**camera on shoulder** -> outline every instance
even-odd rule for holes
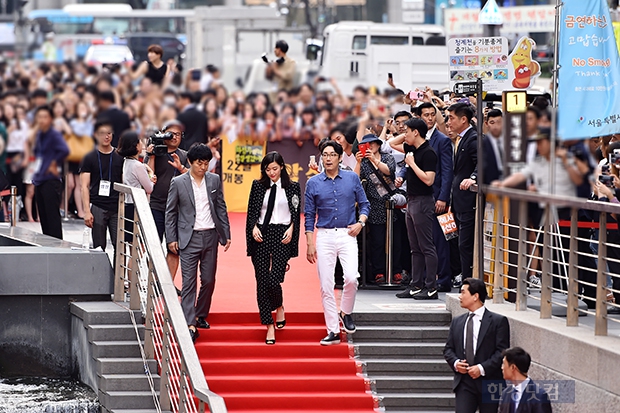
[[[165,141],[173,139],[173,133],[169,132],[158,131],[149,137],[148,146],[153,145],[153,154],[156,156],[162,156],[167,155],[168,151],[168,147]]]

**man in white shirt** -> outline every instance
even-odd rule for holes
[[[166,206],[165,224],[168,249],[175,254],[179,254],[183,281],[181,297],[181,304],[193,341],[197,339],[199,335],[197,328],[210,328],[207,321],[214,289],[218,247],[218,240],[226,252],[231,244],[230,226],[222,190],[220,176],[207,172],[212,155],[210,148],[203,144],[196,144],[188,151],[187,156],[190,163],[189,173],[185,173],[172,179]],[[200,263],[201,286],[199,295],[196,301],[197,277],[197,268]]]
[[[543,388],[528,377],[528,372],[531,362],[531,357],[526,351],[519,347],[515,347],[505,350],[503,353],[502,374],[508,385],[503,391],[501,396],[498,413],[552,413],[552,408],[548,395]]]

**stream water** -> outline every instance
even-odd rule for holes
[[[99,405],[96,394],[87,386],[80,382],[45,378],[20,378],[18,379],[0,379],[0,413],[99,413]]]

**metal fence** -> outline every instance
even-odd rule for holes
[[[115,262],[114,301],[129,301],[130,310],[141,310],[144,317],[146,330],[143,350],[144,358],[157,360],[161,381],[160,389],[152,389],[157,410],[180,412],[199,412],[226,413],[227,409],[223,398],[209,390],[206,380],[186,323],[158,235],[145,190],[115,183],[114,187],[119,193],[118,225]],[[129,194],[133,199],[135,211],[133,216],[126,216],[125,211],[126,198]],[[146,373],[151,378],[151,374],[147,369]],[[153,380],[149,380],[152,386]]]
[[[523,311],[529,307],[539,309],[541,318],[549,318],[553,315],[566,317],[566,326],[578,326],[580,315],[595,315],[594,335],[607,335],[609,322],[620,323],[620,305],[614,299],[620,297],[620,232],[613,216],[620,213],[620,205],[607,202],[592,201],[581,198],[543,195],[527,191],[484,186],[483,190],[487,197],[487,205],[483,227],[484,259],[484,276],[495,303],[510,301],[515,303],[516,310]],[[540,204],[543,220],[539,223],[530,222],[532,214],[528,214],[528,203]]]

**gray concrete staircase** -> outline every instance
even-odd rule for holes
[[[97,392],[103,413],[150,413],[156,411],[151,390],[145,370],[145,364],[142,359],[135,329],[128,310],[114,303],[108,302],[82,302],[71,304],[72,328],[74,335],[74,353],[79,361],[80,379]],[[157,374],[157,365],[155,360],[147,360],[147,365],[152,374],[156,393],[159,394],[160,378]],[[134,311],[138,334],[143,345],[145,329],[140,311]]]
[[[387,413],[394,412],[434,412],[453,412],[455,403],[451,388],[453,373],[443,358],[442,351],[448,336],[451,314],[447,311],[410,311],[406,313],[382,312],[354,313],[357,332],[349,336],[349,343],[354,346],[356,358],[360,360],[364,370]]]

